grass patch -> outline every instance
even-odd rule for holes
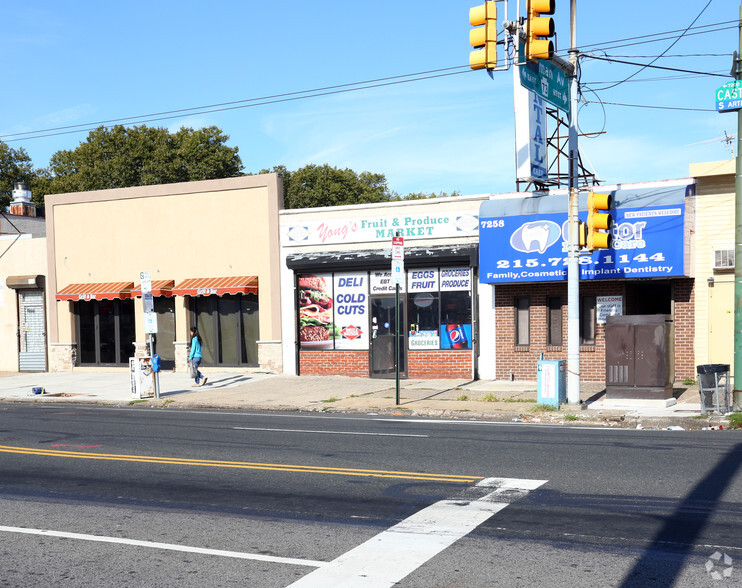
[[[538,404],[533,408],[534,412],[553,412],[557,410],[557,407],[549,404]]]
[[[682,384],[688,386],[694,385],[696,384],[696,380],[692,378],[685,378],[682,380]]]
[[[579,421],[580,417],[574,414],[568,413],[569,414],[565,414],[564,419],[566,421]]]
[[[323,403],[333,403],[338,401],[339,399],[336,397],[334,396],[330,397],[330,398],[322,400]]]
[[[135,400],[129,401],[128,405],[131,406],[139,403],[143,403],[149,401],[146,399],[137,399],[139,400]]]
[[[375,393],[373,392],[365,392],[367,393],[359,394],[352,394],[348,397],[351,398],[355,398],[367,396],[372,395]]]
[[[737,412],[728,415],[729,425],[731,429],[742,429],[742,413]]]
[[[477,399],[478,401],[485,402],[493,402],[516,403],[537,403],[536,399],[513,397],[500,398],[493,394],[489,393]]]
[[[469,396],[465,394],[462,394],[457,397],[458,402],[459,401],[469,401],[470,399],[470,397]]]

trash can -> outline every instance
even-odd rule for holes
[[[730,387],[729,374],[730,368],[729,364],[707,364],[697,366],[698,380],[702,414],[706,414],[714,411],[720,414],[727,414],[730,410]]]
[[[558,408],[562,404],[566,402],[566,360],[539,360],[537,363],[537,403],[552,405]]]

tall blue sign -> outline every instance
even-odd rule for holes
[[[579,255],[580,280],[684,276],[684,231],[685,203],[657,206],[645,206],[640,208],[622,207],[614,211],[613,248]],[[483,205],[480,211],[480,282],[487,283],[554,281],[567,280],[567,264],[568,226],[566,208],[564,213],[546,213],[511,216],[484,216],[488,209]],[[586,222],[587,212],[580,212],[580,219]]]

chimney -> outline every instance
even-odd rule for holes
[[[14,215],[32,217],[36,217],[36,207],[31,200],[31,192],[26,181],[19,181],[14,183],[14,188],[12,192],[12,200],[10,206],[10,214]]]

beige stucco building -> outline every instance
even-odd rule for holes
[[[732,371],[734,366],[734,290],[735,240],[735,160],[691,164],[690,175],[696,179],[696,231],[694,251],[695,297],[695,358],[697,364],[729,364]]]
[[[46,197],[48,277],[48,334],[50,371],[70,370],[74,367],[128,367],[128,357],[146,352],[145,314],[140,280],[149,272],[157,321],[156,350],[163,360],[163,368],[185,369],[190,326],[197,326],[204,340],[204,364],[225,367],[260,366],[281,372],[278,252],[278,211],[282,206],[283,193],[280,175],[268,174],[227,179],[55,195]]]

